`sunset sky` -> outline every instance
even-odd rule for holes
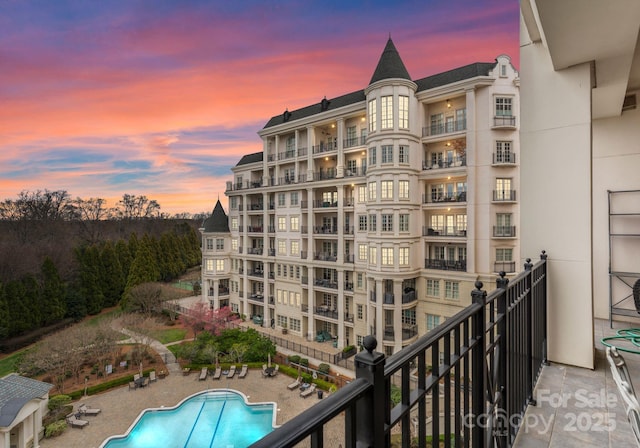
[[[518,69],[519,2],[511,0],[329,0],[246,1],[198,0],[0,0],[0,200],[16,198],[21,191],[66,190],[74,198],[104,197],[112,207],[123,194],[144,195],[159,202],[162,213],[210,212],[219,196],[226,208],[225,182],[232,179],[230,168],[245,154],[260,151],[263,147],[257,133],[272,116],[343,94],[366,88],[390,34],[413,80],[475,62],[491,62],[500,54],[508,54]]]

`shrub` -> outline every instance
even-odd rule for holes
[[[347,345],[349,346],[345,346],[342,351],[344,352],[342,353],[347,353],[352,351],[356,349],[355,346],[351,345]]]
[[[301,358],[299,363],[303,366],[306,367],[310,366],[309,365],[309,360],[306,358]]]
[[[320,363],[318,367],[318,372],[325,375],[329,373],[330,369],[330,365],[326,363]]]
[[[71,402],[71,397],[68,395],[58,394],[60,395],[55,395],[50,398],[48,404],[48,409],[51,411],[57,411],[58,409],[67,405]]]
[[[300,362],[301,357],[298,355],[292,355],[288,356],[289,363],[299,364]]]
[[[67,426],[67,422],[63,419],[57,421],[50,424],[45,427],[45,437],[50,438],[58,436],[62,434],[66,430]]]

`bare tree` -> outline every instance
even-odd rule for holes
[[[100,241],[102,236],[100,232],[100,221],[107,219],[109,216],[109,209],[105,207],[106,200],[101,198],[90,198],[86,200],[78,197],[74,200],[76,215],[80,222],[81,235],[88,243],[92,244]]]
[[[135,286],[130,289],[128,293],[128,305],[131,310],[138,310],[145,314],[148,318],[154,313],[161,313],[163,300],[162,297],[162,289],[157,283],[147,282]]]
[[[118,218],[128,220],[146,218],[150,218],[159,216],[160,210],[160,206],[158,202],[154,200],[150,200],[144,195],[139,196],[127,194],[124,194],[121,200],[117,204],[114,210],[114,213]]]

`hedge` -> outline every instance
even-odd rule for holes
[[[117,387],[128,384],[129,382],[133,381],[133,373],[132,375],[128,375],[91,386],[87,388],[87,395],[92,395]],[[83,396],[84,392],[84,388],[66,394],[74,400],[76,400]],[[157,369],[148,369],[143,371],[143,376],[148,376],[150,372]],[[56,397],[58,395],[54,395],[52,398]]]

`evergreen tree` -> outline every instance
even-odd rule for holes
[[[103,267],[102,276],[102,289],[105,300],[105,306],[109,307],[116,305],[119,301],[124,290],[124,278],[122,268],[114,246],[111,242],[107,241],[102,247],[101,256],[101,263]]]
[[[0,281],[0,339],[8,338],[9,332],[9,325],[10,327],[9,318],[9,310],[4,286]]]
[[[66,306],[67,312],[66,316],[78,321],[85,317],[88,313],[87,309],[86,300],[84,296],[82,295],[80,286],[76,285],[72,285],[68,290],[66,297]]]
[[[65,301],[66,289],[64,284],[58,273],[56,266],[50,258],[46,256],[41,269],[42,273],[41,296],[42,322],[45,326],[63,319],[66,313],[66,305]]]
[[[45,320],[44,316],[43,303],[40,286],[36,278],[33,274],[28,274],[22,278],[24,290],[24,295],[25,305],[30,311],[30,319],[33,325],[32,329],[42,326]]]
[[[125,240],[119,239],[115,246],[115,251],[122,270],[121,274],[123,279],[123,284],[128,275],[133,259],[128,244]]]
[[[143,283],[154,282],[159,280],[160,275],[153,249],[151,248],[151,244],[148,238],[143,238],[137,248],[136,255],[130,269],[125,290],[125,300],[128,291],[132,288]]]
[[[77,251],[77,257],[80,265],[79,267],[80,293],[85,299],[88,314],[97,314],[104,308],[104,295],[102,289],[101,275],[102,267],[100,255],[96,246],[88,246]]]
[[[33,318],[34,316],[29,307],[26,298],[26,291],[23,283],[19,280],[15,280],[7,283],[5,287],[6,295],[8,299],[8,323],[9,321],[8,333],[9,337],[21,334],[36,327],[37,325]]]

